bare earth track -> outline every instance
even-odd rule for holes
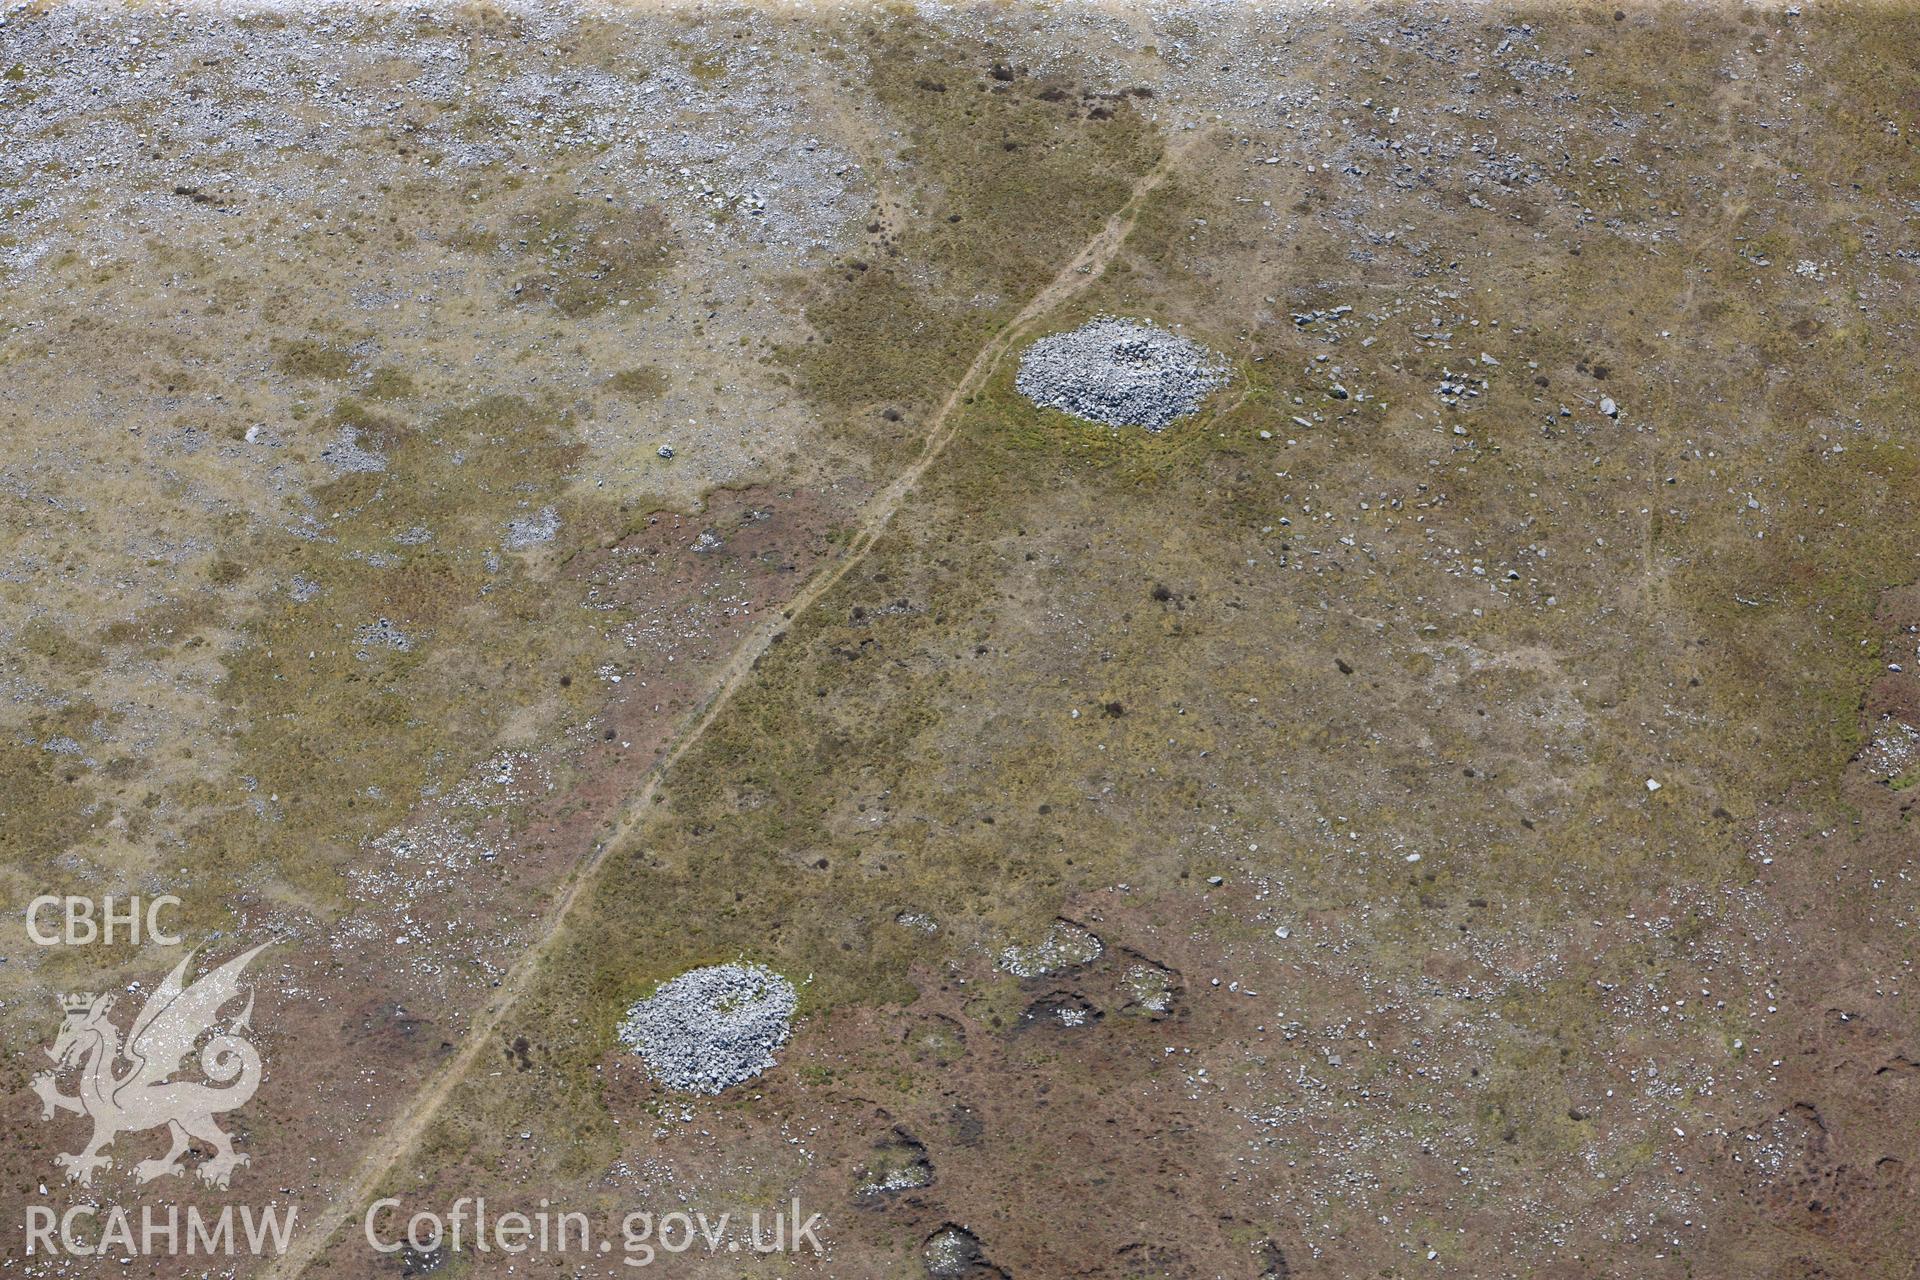
[[[451,1093],[490,1047],[516,1000],[529,985],[573,909],[591,889],[610,853],[628,843],[641,829],[660,785],[747,681],[774,638],[860,564],[957,431],[961,406],[992,374],[1001,359],[1033,322],[1069,301],[1099,277],[1127,239],[1143,201],[1159,186],[1181,155],[1207,135],[1196,130],[1166,150],[1153,167],[1136,181],[1126,201],[1074,256],[980,351],[933,415],[920,457],[869,502],[845,554],[816,576],[775,619],[756,626],[735,651],[720,680],[624,806],[613,830],[568,879],[531,942],[501,982],[496,995],[477,1015],[458,1050],[399,1111],[395,1126],[372,1143],[350,1180],[308,1222],[294,1244],[270,1263],[263,1275],[283,1280],[303,1275],[333,1237],[428,1130]]]
[[[0,905],[0,1252],[24,1280],[204,1274],[212,1259],[20,1241],[31,1212],[298,1206],[292,1252],[217,1263],[244,1276],[626,1274],[613,1251],[369,1250],[355,1215],[378,1196],[411,1210],[577,1208],[599,1239],[641,1211],[745,1215],[801,1201],[828,1221],[821,1259],[695,1248],[662,1269],[705,1277],[1336,1280],[1349,1276],[1586,1280],[1909,1278],[1920,1193],[1920,660],[1920,275],[1914,25],[1890,6],[1319,4],[92,6],[26,1],[0,18]],[[40,1111],[48,1047],[104,991],[122,1023],[181,954],[158,942],[33,946],[18,928],[30,898],[173,893],[179,932],[208,961],[271,941],[247,972],[264,1084],[220,1121],[249,1162],[220,1178],[204,1149],[147,1183],[165,1136],[125,1129],[90,1186],[63,1180],[88,1117]],[[1231,381],[1162,431],[1083,421],[1023,394],[1013,366],[1037,337],[1103,315],[1143,320],[1216,355]],[[793,985],[800,1017],[763,1072],[714,1097],[673,1091],[617,1035],[632,1003],[678,973],[726,962],[764,966]]]

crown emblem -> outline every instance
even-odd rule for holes
[[[69,1014],[90,1012],[99,998],[97,993],[69,993],[60,995],[59,999],[62,1009]]]

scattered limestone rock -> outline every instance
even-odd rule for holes
[[[856,1195],[863,1197],[889,1196],[930,1186],[934,1180],[934,1171],[925,1146],[904,1129],[896,1127],[887,1138],[876,1144],[856,1178]]]
[[[1047,976],[1092,963],[1104,953],[1104,945],[1093,932],[1070,920],[1058,917],[1039,941],[1029,945],[1011,945],[1002,950],[998,962],[1001,969],[1019,978],[1028,979]]]
[[[1079,993],[1064,990],[1053,992],[1034,1000],[1022,1013],[1019,1025],[1022,1030],[1045,1028],[1074,1030],[1091,1026],[1102,1020],[1104,1014],[1094,1003]]]
[[[1883,716],[1873,729],[1868,744],[1861,752],[1859,757],[1873,781],[1892,782],[1906,775],[1920,759],[1920,728],[1889,716]]]
[[[1126,1014],[1157,1020],[1168,1016],[1174,1011],[1179,985],[1178,978],[1171,969],[1140,957],[1132,959],[1122,974],[1122,984],[1130,998],[1120,1011]]]
[[[925,1242],[922,1255],[929,1280],[1006,1280],[1007,1273],[989,1262],[984,1255],[980,1240],[973,1233],[954,1223],[946,1223],[931,1234]]]
[[[385,456],[360,446],[358,428],[342,425],[333,443],[322,448],[320,457],[336,475],[385,471],[388,465]]]
[[[560,528],[560,520],[554,507],[548,505],[536,514],[512,519],[508,523],[504,544],[507,550],[524,550],[553,540]]]
[[[385,616],[372,623],[364,624],[356,628],[355,640],[359,648],[355,657],[365,660],[373,649],[384,649],[397,652],[409,652],[413,646],[412,639]]]
[[[938,923],[930,916],[925,913],[911,910],[903,910],[895,916],[895,923],[902,927],[922,934],[931,935],[938,932]]]

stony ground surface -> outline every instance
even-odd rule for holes
[[[1909,1277],[1919,1249],[1920,1013],[1912,987],[1920,902],[1908,815],[1920,760],[1920,463],[1912,437],[1920,190],[1912,23],[1881,6],[1050,5],[1045,7],[119,6],[28,2],[0,28],[0,878],[11,923],[0,939],[0,1217],[11,1275],[631,1275],[614,1256],[369,1251],[357,1227],[367,1201],[576,1208],[613,1233],[625,1212],[818,1210],[826,1257],[690,1250],[672,1274],[985,1277]],[[179,958],[166,946],[34,947],[22,911],[34,894],[178,894],[182,929],[211,961],[271,939],[250,970],[265,1083],[222,1123],[249,1158],[226,1191],[130,1177],[166,1137],[127,1132],[87,1193],[54,1166],[88,1131],[32,1094],[70,990],[148,991]],[[1103,314],[1147,320],[1222,357],[1224,384],[1159,433],[1077,421],[1019,394],[1020,353]],[[798,1013],[770,1068],[711,1097],[667,1089],[618,1030],[663,980],[715,964],[763,965],[794,984]],[[297,1204],[303,1232],[283,1259],[24,1257],[25,1210],[98,1204]]]

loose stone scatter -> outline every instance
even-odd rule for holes
[[[1137,962],[1124,971],[1123,980],[1132,997],[1132,1002],[1146,1016],[1163,1016],[1172,1010],[1174,998],[1172,974],[1163,967],[1145,962]]]
[[[772,1052],[787,1041],[797,1004],[796,990],[786,978],[758,964],[731,963],[693,969],[660,985],[652,995],[634,1005],[619,1028],[620,1039],[638,1052],[654,1076],[668,1088],[711,1095],[754,1078],[776,1064]]]
[[[1906,775],[1920,757],[1920,729],[1890,716],[1883,715],[1873,730],[1868,745],[1859,756],[1872,778],[1878,782],[1888,782]]]
[[[1091,421],[1114,426],[1134,425],[1156,432],[1195,410],[1206,396],[1225,382],[1229,365],[1221,357],[1192,341],[1147,322],[1102,315],[1073,330],[1038,339],[1025,351],[1016,379],[1016,388],[1031,401]]]
[[[1044,976],[1091,963],[1103,954],[1104,946],[1097,936],[1079,924],[1063,919],[1056,919],[1039,941],[1032,944],[1007,946],[1000,954],[998,967],[1022,979]]]
[[[343,475],[347,474],[384,472],[387,468],[386,457],[359,444],[359,431],[351,426],[342,426],[332,443],[321,449],[320,456],[333,472]]]
[[[560,520],[554,507],[546,506],[535,515],[516,517],[508,522],[505,545],[508,550],[524,550],[553,540],[560,528]]]
[[[934,1280],[968,1280],[975,1277],[1005,1276],[1005,1272],[995,1267],[984,1257],[979,1239],[973,1233],[954,1223],[947,1223],[934,1232],[925,1242],[922,1256],[927,1275]]]
[[[929,1186],[934,1182],[934,1170],[924,1145],[904,1130],[896,1129],[888,1138],[876,1144],[870,1156],[858,1172],[855,1191],[861,1197],[892,1195]]]
[[[383,648],[399,652],[409,652],[412,647],[412,639],[386,617],[379,617],[376,622],[364,624],[356,628],[355,637],[359,650],[356,656],[364,659],[370,650]]]

